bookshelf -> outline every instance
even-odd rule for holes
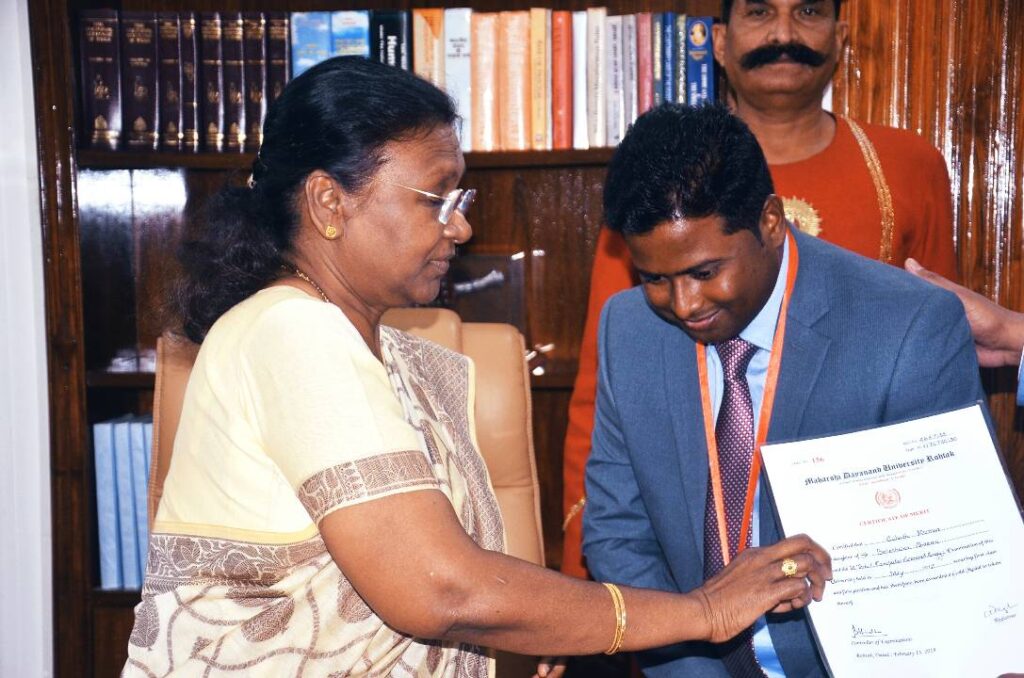
[[[44,249],[51,439],[55,670],[57,676],[108,676],[117,674],[124,662],[138,592],[100,590],[90,425],[111,416],[152,411],[153,373],[108,371],[107,362],[119,348],[152,348],[160,329],[158,308],[161,286],[174,274],[173,249],[192,215],[225,180],[242,180],[254,159],[247,153],[107,152],[79,149],[77,13],[87,9],[166,11],[321,10],[396,7],[378,0],[286,0],[257,2],[253,0],[33,0],[29,5],[33,57]],[[469,253],[525,253],[526,334],[529,345],[552,344],[543,375],[533,377],[534,425],[548,563],[556,567],[560,556],[561,490],[561,450],[586,303],[590,265],[601,215],[601,188],[611,149],[468,153],[464,185],[478,188],[480,196],[469,215],[476,234],[464,250]],[[716,16],[720,0],[605,2],[610,14],[669,10]],[[474,0],[463,4],[479,11],[530,8],[525,0]],[[583,0],[556,0],[538,4],[575,11],[587,8]],[[405,9],[432,3],[399,3]]]

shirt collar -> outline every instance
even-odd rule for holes
[[[785,290],[785,282],[788,269],[789,251],[789,238],[787,237],[784,243],[782,260],[773,290],[766,303],[755,317],[739,335],[740,338],[752,344],[758,348],[770,352],[773,342],[779,314]]]

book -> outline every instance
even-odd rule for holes
[[[498,39],[498,80],[499,122],[499,150],[528,150],[531,146],[531,114],[530,52],[529,47],[530,19],[529,10],[504,11],[499,14]]]
[[[676,80],[674,89],[675,91],[675,102],[685,104],[687,97],[686,77],[687,63],[686,53],[687,47],[686,29],[687,23],[687,14],[678,13],[676,17],[675,56],[673,60],[675,67],[675,72]]]
[[[201,94],[199,74],[201,63],[199,55],[199,37],[197,31],[197,15],[193,12],[181,12],[179,16],[180,30],[180,55],[182,79],[181,101],[182,125],[181,151],[198,152],[201,143],[199,105]]]
[[[204,150],[212,152],[222,151],[224,147],[224,124],[225,110],[223,96],[223,72],[222,27],[221,18],[219,12],[203,12],[199,17],[200,88],[201,98],[199,109]]]
[[[472,10],[468,8],[446,8],[444,14],[444,66],[446,90],[455,102],[460,119],[459,137],[462,151],[472,151],[472,131],[473,125],[471,105],[472,90],[471,59],[472,48],[471,33],[471,24]]]
[[[181,150],[183,136],[181,46],[181,30],[179,17],[176,12],[162,12],[157,15],[158,90],[159,94],[158,119],[159,143],[164,150]]]
[[[120,25],[117,10],[83,10],[79,15],[81,81],[83,136],[89,148],[112,150],[119,150],[121,139],[120,51]]]
[[[711,27],[713,20],[709,17],[690,17],[687,22],[687,56],[686,60],[687,82],[687,102],[691,105],[698,105],[706,101],[715,101],[715,92],[713,42]]]
[[[444,60],[444,10],[440,8],[417,8],[412,10],[412,32],[413,72],[444,90],[445,85]]]
[[[529,10],[529,44],[530,110],[531,130],[530,147],[535,150],[548,150],[552,147],[549,132],[551,109],[549,90],[551,72],[550,65],[550,27],[551,9],[534,7]]]
[[[636,14],[637,86],[637,116],[641,115],[654,105],[653,89],[654,85],[653,78],[653,48],[651,28],[652,23],[651,12]]]
[[[121,12],[121,89],[123,93],[122,108],[122,127],[124,134],[125,148],[129,150],[153,151],[159,148],[158,94],[157,67],[158,63],[157,44],[156,15],[151,12]]]
[[[587,8],[587,104],[589,145],[593,148],[606,146],[606,87],[607,65],[606,29],[605,20],[608,10],[604,7]]]
[[[331,45],[331,56],[356,56],[370,58],[370,12],[366,10],[350,10],[348,11],[334,11],[330,13]]]
[[[261,12],[244,12],[243,17],[243,50],[245,93],[245,112],[246,126],[245,149],[249,151],[258,151],[262,142],[262,124],[265,117],[267,106],[266,81],[267,62],[266,57],[267,42],[266,37],[266,18]]]
[[[472,12],[471,17],[471,54],[470,58],[471,72],[471,147],[473,151],[493,151],[499,149],[499,114],[497,84],[499,79],[497,50],[499,13],[490,13]]]
[[[371,14],[371,59],[388,65],[410,70],[410,30],[407,12],[400,10],[373,10]]]
[[[619,15],[605,17],[606,33],[606,48],[607,54],[606,61],[607,73],[606,78],[607,86],[605,103],[606,107],[606,132],[605,145],[611,147],[617,146],[625,132],[625,113],[623,77],[624,73],[623,62],[623,43],[622,39],[623,17]]]
[[[637,19],[636,15],[624,15],[622,19],[622,43],[624,116],[626,128],[634,122],[638,114],[638,72]]]
[[[589,92],[587,84],[587,52],[588,46],[587,13],[584,9],[572,12],[572,118],[573,122],[572,143],[573,149],[586,149],[590,148],[588,126],[588,101]]]
[[[118,589],[123,587],[120,554],[120,528],[118,520],[116,475],[115,471],[113,429],[112,421],[93,423],[93,457],[99,552],[100,584],[101,589]]]
[[[139,561],[138,540],[135,517],[136,513],[134,492],[129,418],[125,417],[113,421],[113,443],[117,506],[120,543],[120,556],[123,587],[127,589],[141,589],[141,581]]]
[[[663,12],[661,16],[662,52],[662,78],[663,102],[677,102],[676,93],[677,77],[676,72],[678,56],[676,46],[677,29],[676,24],[677,14],[673,12]]]
[[[280,96],[291,75],[290,22],[289,15],[285,12],[266,12],[266,42],[267,58],[266,91],[268,107]]]
[[[551,13],[551,88],[552,148],[561,150],[573,148],[573,12],[559,10]]]
[[[148,496],[148,458],[150,451],[146,445],[144,428],[148,425],[145,418],[135,417],[128,421],[134,507],[134,528],[136,532],[139,582],[143,581],[148,550],[149,537],[147,500]]]
[[[664,100],[663,53],[664,38],[662,28],[662,17],[660,12],[651,13],[651,57],[652,79],[652,106],[660,105]]]
[[[246,95],[245,64],[243,48],[244,44],[244,21],[241,12],[222,12],[223,99],[224,103],[224,151],[239,152],[245,151],[246,125]]]
[[[329,57],[331,49],[330,12],[292,12],[290,16],[291,34],[291,52],[292,78],[297,77],[313,66]]]

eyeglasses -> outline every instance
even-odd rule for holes
[[[463,216],[473,203],[477,193],[476,189],[455,189],[443,196],[401,184],[389,182],[396,186],[410,190],[427,197],[439,204],[438,221],[443,225],[447,225],[453,213],[457,211]]]

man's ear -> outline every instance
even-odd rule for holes
[[[331,240],[335,239],[341,235],[345,220],[344,203],[345,195],[343,190],[331,176],[321,170],[316,170],[308,175],[304,183],[303,198],[312,223],[322,237]]]
[[[714,23],[712,26],[712,45],[714,58],[718,63],[719,67],[724,67],[725,43],[727,31],[727,25],[723,23]]]
[[[761,214],[759,223],[762,242],[769,246],[776,247],[781,247],[784,243],[788,227],[784,209],[781,198],[774,194],[770,194],[764,204]]]
[[[841,60],[844,53],[844,50],[848,44],[849,34],[849,24],[847,21],[837,20],[835,27],[835,33],[836,47],[835,52],[838,56],[838,59]]]

